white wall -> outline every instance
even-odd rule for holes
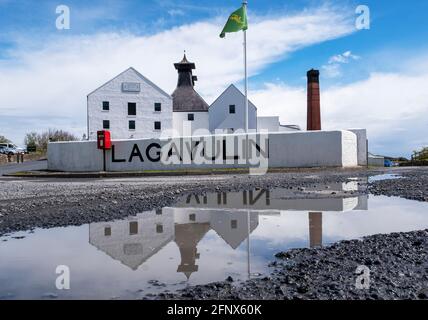
[[[384,161],[385,161],[384,157],[374,156],[369,155],[368,160],[368,165],[371,166],[383,167],[385,166]]]
[[[367,166],[367,157],[368,153],[367,146],[367,130],[365,129],[349,129],[349,131],[353,132],[357,137],[358,160],[358,165],[363,166]]]
[[[245,97],[234,85],[230,85],[211,105],[209,111],[209,129],[212,133],[216,129],[227,130],[232,128],[235,130],[245,130]],[[257,128],[257,109],[250,101],[249,106],[248,123],[249,129],[256,130]],[[235,105],[235,114],[229,114],[229,105]]]
[[[89,139],[96,139],[96,132],[103,129],[103,120],[110,120],[110,130],[113,139],[127,139],[132,138],[150,138],[159,137],[163,130],[172,128],[172,97],[164,92],[132,68],[130,68],[95,91],[88,95],[88,117]],[[122,82],[128,82],[139,83],[141,91],[137,93],[122,92]],[[137,116],[128,116],[128,102],[133,102],[137,103]],[[103,101],[109,101],[110,105],[110,111],[102,111],[102,105]],[[128,124],[129,120],[136,120],[136,130],[129,130]],[[161,121],[161,131],[154,131],[154,121]],[[161,112],[154,112],[154,106],[155,101],[161,103]]]
[[[173,122],[174,134],[180,136],[185,136],[194,135],[195,131],[202,129],[208,130],[209,126],[209,116],[208,112],[173,112]],[[194,121],[188,121],[188,114],[194,114]]]
[[[277,116],[258,116],[257,119],[257,131],[259,132],[263,130],[266,130],[270,132],[278,132],[279,130],[279,124],[280,126],[279,117]]]
[[[259,144],[265,152],[269,154],[268,167],[350,167],[357,166],[357,137],[351,131],[325,131],[278,133],[268,133],[267,145]],[[196,164],[190,161],[190,156],[186,152],[186,144],[197,141],[211,141],[213,135],[203,137],[193,137],[170,139],[118,140],[113,141],[115,157],[113,162],[113,150],[107,150],[107,171],[173,170],[178,169],[213,168],[230,168],[247,167],[241,160],[220,161],[210,164]],[[48,144],[48,169],[59,171],[102,171],[102,151],[96,149],[96,142],[92,141],[78,142],[56,142]],[[161,147],[172,141],[178,146],[183,146],[181,155],[183,162],[174,164],[166,164],[161,161],[152,161],[148,158],[156,159],[161,151],[154,143]],[[217,139],[226,139],[227,143],[239,138],[244,139],[246,135],[239,134],[235,135],[217,135]],[[136,146],[140,152],[142,159],[138,156],[131,157],[132,151]],[[250,134],[248,139],[260,138],[260,134]],[[222,160],[222,150],[219,150],[219,159]]]

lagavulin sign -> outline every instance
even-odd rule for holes
[[[141,170],[146,170],[144,163],[157,163],[167,167],[172,166],[177,166],[192,165],[193,168],[201,167],[206,168],[208,167],[213,168],[234,165],[238,167],[249,166],[251,174],[263,174],[267,172],[269,157],[269,141],[268,134],[260,133],[255,134],[214,135],[206,136],[198,136],[174,138],[169,138],[154,140],[140,140],[128,145],[125,150],[123,146],[119,152],[113,143],[111,154],[111,163],[128,163],[130,164],[141,163]]]

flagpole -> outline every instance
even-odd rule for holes
[[[244,67],[245,87],[245,131],[248,135],[248,86],[247,67],[247,43],[246,30],[243,31],[244,37],[244,45],[243,43],[244,51]],[[243,0],[243,6],[246,13],[247,7],[247,0]]]

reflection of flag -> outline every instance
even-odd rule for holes
[[[244,4],[242,7],[231,14],[229,18],[220,35],[221,39],[225,37],[226,33],[236,32],[242,30],[246,30],[248,29],[247,16],[246,7]]]

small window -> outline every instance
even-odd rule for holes
[[[154,130],[161,130],[161,122],[157,121],[155,122],[154,123]]]
[[[110,121],[108,120],[103,120],[103,129],[110,129]]]
[[[111,227],[109,226],[107,228],[106,226],[104,230],[104,234],[107,238],[107,236],[111,236]]]
[[[131,116],[136,116],[136,103],[128,103],[128,115]]]
[[[135,120],[130,120],[129,123],[129,130],[135,130],[136,128],[136,124]]]
[[[138,234],[138,222],[134,221],[129,223],[129,234],[132,235]]]
[[[155,213],[157,214],[155,215],[162,215],[162,209],[156,209]]]
[[[194,114],[188,114],[188,121],[194,121]]]
[[[237,220],[231,220],[231,229],[237,229]]]
[[[235,114],[235,105],[229,105],[229,113],[231,114]]]
[[[196,215],[194,214],[189,214],[189,221],[196,221]]]
[[[161,103],[155,103],[154,106],[154,111],[157,112],[161,112]]]
[[[105,111],[109,111],[109,102],[107,101],[103,101],[102,106],[102,110]]]
[[[157,226],[156,224],[156,233],[163,233],[163,225],[162,224],[158,224]]]

